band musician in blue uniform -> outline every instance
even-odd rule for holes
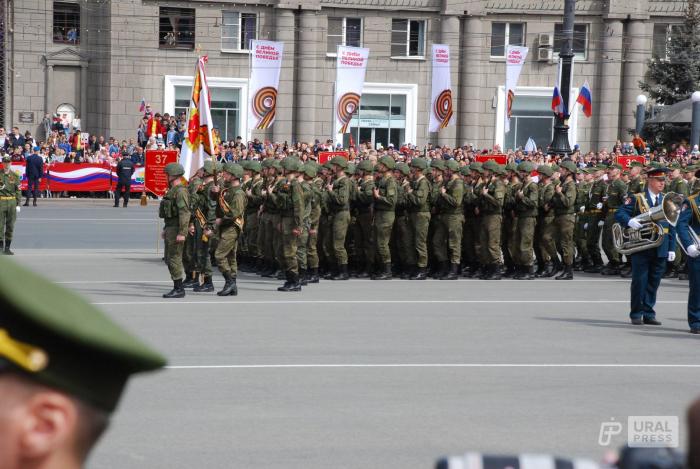
[[[679,240],[683,248],[687,255],[687,261],[689,277],[689,293],[687,309],[688,321],[690,329],[690,333],[696,334],[700,334],[700,257],[700,247],[697,242],[700,240],[696,235],[700,232],[700,192],[690,196],[684,201],[676,228]]]
[[[664,233],[662,242],[658,247],[647,249],[631,254],[632,274],[630,312],[631,323],[635,325],[662,325],[656,318],[655,306],[658,287],[666,268],[667,261],[671,262],[675,259],[676,229],[665,221],[658,222],[663,228]],[[663,203],[664,197],[663,191],[665,183],[665,175],[668,170],[664,167],[654,167],[647,172],[647,183],[645,192],[637,194],[629,194],[624,205],[619,208],[615,214],[615,219],[624,228],[639,229],[643,226],[635,217]]]

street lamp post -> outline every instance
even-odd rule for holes
[[[644,124],[645,118],[645,110],[647,101],[647,97],[644,95],[639,95],[636,99],[636,113],[635,120],[636,118],[635,127],[635,132],[637,135],[641,135]]]
[[[691,130],[691,151],[693,150],[695,145],[700,145],[700,91],[695,91],[691,96],[692,107]]]
[[[565,0],[564,5],[564,19],[562,31],[563,37],[562,47],[559,54],[561,65],[561,78],[560,89],[564,110],[564,116],[555,116],[554,137],[549,149],[550,154],[570,155],[572,151],[570,147],[568,135],[569,128],[568,124],[569,114],[569,107],[571,84],[571,79],[574,53],[573,52],[573,38],[575,14],[575,0]]]

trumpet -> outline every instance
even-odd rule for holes
[[[683,195],[675,193],[667,193],[661,205],[654,207],[648,211],[633,218],[643,226],[637,230],[623,226],[617,223],[612,226],[613,245],[620,254],[628,255],[637,253],[649,249],[654,249],[662,244],[665,232],[664,228],[660,223],[666,221],[670,226],[675,226],[679,217],[683,200]]]
[[[695,246],[696,249],[700,250],[700,236],[697,235],[693,229],[689,227],[688,232],[690,238],[692,242],[691,246]],[[685,254],[688,255],[687,250],[681,241],[680,237],[677,233],[676,238],[677,242]]]

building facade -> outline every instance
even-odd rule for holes
[[[380,145],[431,142],[453,146],[469,143],[486,148],[498,143],[506,149],[524,145],[530,136],[542,147],[551,142],[553,122],[550,102],[557,74],[564,0],[296,0],[215,1],[85,0],[2,0],[0,34],[3,41],[0,116],[6,126],[18,126],[41,135],[41,122],[46,113],[81,119],[82,131],[119,138],[135,137],[140,115],[137,109],[143,97],[157,111],[173,113],[187,108],[197,54],[207,54],[214,122],[224,138],[257,138],[273,141],[310,141],[329,138],[348,143],[350,135],[333,135],[333,96],[336,71],[335,50],[339,44],[363,46],[371,50],[360,109],[350,126],[354,142],[370,141]],[[686,2],[670,0],[577,0],[572,104],[582,83],[587,80],[593,91],[594,113],[589,120],[577,109],[570,120],[572,142],[586,149],[608,148],[619,138],[630,138],[627,129],[634,128],[635,100],[650,57],[662,59],[669,32],[683,17]],[[275,124],[265,132],[246,129],[250,40],[258,38],[285,42]],[[456,107],[456,125],[431,135],[427,131],[431,73],[430,49],[433,43],[449,44],[451,50],[453,99]],[[505,44],[528,46],[529,53],[518,84],[509,134],[504,134]]]

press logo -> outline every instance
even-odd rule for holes
[[[679,420],[677,416],[628,416],[628,446],[633,448],[648,447],[670,447],[675,448],[679,447]]]
[[[609,446],[611,442],[613,437],[622,433],[623,428],[621,423],[611,419],[611,422],[603,422],[600,428],[599,439],[598,441],[601,446]]]

